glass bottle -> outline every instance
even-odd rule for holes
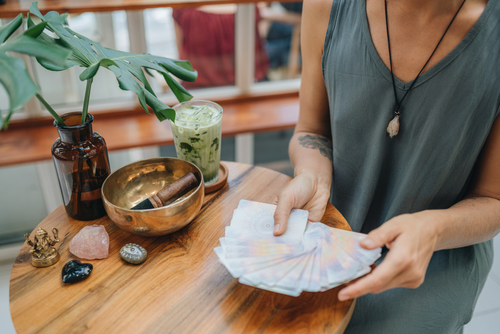
[[[110,172],[108,153],[105,141],[101,136],[92,129],[93,116],[88,113],[87,120],[84,124],[80,124],[81,118],[81,112],[72,112],[61,116],[67,126],[62,126],[53,121],[59,135],[52,147],[52,155],[57,174],[65,208],[68,215],[73,218],[80,220],[93,220],[106,215],[101,196],[101,186]]]

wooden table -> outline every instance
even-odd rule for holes
[[[355,306],[352,301],[340,302],[336,299],[339,288],[320,293],[303,293],[298,298],[282,295],[239,284],[219,261],[213,250],[219,243],[218,239],[224,235],[224,229],[230,222],[232,214],[240,199],[271,202],[290,179],[286,176],[268,169],[237,163],[227,163],[229,170],[229,183],[217,193],[208,195],[198,217],[184,229],[164,237],[150,238],[133,235],[119,229],[106,217],[90,222],[77,221],[68,217],[62,205],[38,225],[49,231],[56,226],[59,230],[61,260],[50,268],[32,268],[28,245],[24,244],[14,264],[10,284],[10,305],[13,322],[18,334],[31,333],[221,333],[343,333]],[[88,279],[74,284],[63,284],[61,278],[61,270],[65,263],[76,258],[69,251],[69,242],[80,229],[88,224],[103,224],[110,236],[110,253],[108,259],[85,261],[93,264],[94,270]],[[126,264],[119,256],[120,247],[129,242],[138,243],[148,250],[148,259],[141,265]],[[321,222],[339,228],[350,229],[344,217],[330,204]]]

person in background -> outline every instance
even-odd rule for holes
[[[291,42],[294,25],[288,22],[283,22],[278,19],[274,19],[271,23],[266,33],[265,40],[265,47],[269,57],[270,67],[272,69],[276,69],[280,67],[288,65]],[[292,13],[301,14],[303,5],[302,2],[292,2],[290,3],[280,3],[280,4],[286,12],[284,13]]]
[[[188,59],[198,72],[198,79],[194,82],[184,82],[183,86],[188,89],[234,85],[235,81],[235,14],[237,6],[233,4],[227,5],[211,5],[194,8],[177,9],[173,10],[174,24],[180,59]],[[261,40],[257,37],[255,41],[255,81],[265,80],[269,62]],[[256,19],[255,30],[258,37],[257,26],[260,19],[259,13],[256,7]]]
[[[345,333],[363,333],[448,334],[463,333],[463,326],[471,320],[475,304],[492,266],[493,250],[491,240],[500,230],[500,54],[500,0],[305,0],[302,18],[302,78],[300,92],[300,115],[289,149],[296,176],[278,197],[275,218],[275,236],[285,232],[289,212],[293,207],[309,210],[309,221],[320,221],[329,200],[342,213],[354,231],[369,233],[360,244],[366,250],[384,246],[383,257],[372,272],[341,290],[338,295],[339,300],[357,299],[352,319]]]

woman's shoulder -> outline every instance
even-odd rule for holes
[[[341,3],[346,1],[342,0],[303,0],[303,14],[305,12],[314,13],[314,16],[321,18],[327,18],[330,16],[332,5]]]
[[[339,0],[303,0],[302,22],[301,33],[302,47],[303,53],[305,50],[316,50],[320,51],[319,55],[321,55],[326,33],[328,27],[332,3]]]
[[[315,26],[321,30],[326,30],[326,27],[329,23],[332,12],[339,8],[343,3],[356,1],[358,0],[303,0],[303,7],[302,16],[306,21],[310,21],[311,25]]]
[[[321,10],[330,9],[334,1],[337,2],[339,2],[339,0],[304,0],[303,3],[304,7],[313,8],[311,9]]]
[[[329,15],[331,11],[332,7],[335,8],[349,8],[355,5],[360,4],[365,2],[362,0],[304,0],[303,5],[311,10],[318,11],[316,12]]]
[[[302,43],[306,42],[311,46],[318,46],[318,48],[322,50],[326,35],[328,30],[332,31],[336,25],[340,23],[339,21],[349,20],[349,15],[355,15],[352,10],[356,5],[364,5],[364,1],[360,0],[304,0],[303,2],[302,23],[302,35],[306,37],[309,41],[302,37]]]
[[[355,9],[365,5],[365,1],[361,0],[303,0],[303,16],[306,15],[314,19],[315,23],[319,25],[323,24],[327,25],[334,22],[330,19],[347,19],[353,15],[356,15],[359,11]]]

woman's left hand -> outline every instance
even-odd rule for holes
[[[341,290],[338,296],[340,301],[357,298],[369,293],[376,294],[394,288],[417,288],[423,283],[428,265],[435,249],[439,236],[435,226],[437,217],[433,211],[423,211],[412,214],[405,214],[392,218],[376,229],[370,232],[366,238],[360,242],[361,247],[368,249],[374,249],[385,245],[389,250],[383,262],[369,274]]]

